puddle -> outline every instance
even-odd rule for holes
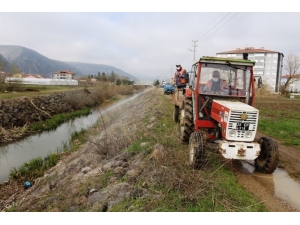
[[[288,174],[285,170],[278,168],[272,173],[274,174],[265,174],[258,172],[256,172],[254,166],[254,162],[250,162],[249,161],[245,162],[242,162],[243,167],[250,173],[254,176],[259,178],[263,183],[267,185],[271,185],[271,190],[274,190],[274,196],[286,201],[287,202],[292,206],[298,210],[300,210],[300,184],[294,181]]]

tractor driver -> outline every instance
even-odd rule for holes
[[[212,76],[213,78],[207,82],[205,86],[202,91],[202,92],[207,93],[222,94],[226,94],[227,96],[229,92],[229,88],[227,83],[226,80],[221,79],[219,71],[213,71]]]

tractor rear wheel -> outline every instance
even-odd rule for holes
[[[179,106],[175,105],[174,104],[173,118],[173,120],[177,123],[179,120]]]
[[[279,162],[279,155],[278,146],[276,142],[271,138],[267,137],[262,137],[259,141],[259,142],[261,146],[261,151],[259,156],[255,160],[255,168],[257,171],[270,174],[273,173],[277,166]]]
[[[189,145],[188,149],[189,151],[188,164],[194,168],[195,169],[200,169],[202,165],[203,167],[204,157],[204,142],[203,135],[199,132],[193,132],[190,137],[189,141]]]
[[[189,143],[189,139],[191,134],[194,130],[193,113],[193,103],[191,98],[185,98],[183,103],[183,107],[180,114],[180,121],[179,125],[180,139],[183,143]]]

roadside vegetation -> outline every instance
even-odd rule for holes
[[[0,100],[13,99],[19,98],[22,97],[26,97],[39,96],[39,95],[55,93],[60,92],[74,90],[82,89],[84,87],[82,86],[61,86],[41,85],[31,85],[16,83],[8,83],[0,82]]]
[[[180,143],[177,124],[172,120],[173,106],[161,92],[158,88],[154,97],[160,102],[156,106],[155,113],[152,109],[144,115],[144,122],[138,125],[140,130],[138,132],[129,134],[121,130],[118,139],[118,143],[109,140],[99,143],[94,143],[94,151],[98,156],[113,157],[117,146],[121,152],[129,152],[134,155],[145,155],[148,160],[142,172],[134,183],[137,190],[148,188],[148,194],[142,197],[130,197],[113,206],[110,211],[121,212],[135,211],[144,212],[152,211],[159,212],[264,212],[269,210],[250,193],[245,190],[238,182],[232,169],[233,161],[222,158],[213,144],[208,144],[206,150],[207,161],[201,170],[194,170],[187,165],[187,145]],[[298,145],[296,134],[297,118],[300,103],[299,99],[291,99],[273,95],[267,92],[262,95],[262,91],[256,98],[254,106],[260,109],[259,130],[292,145]],[[98,123],[92,128],[72,134],[72,141],[61,149],[57,149],[57,153],[48,156],[44,159],[39,158],[34,159],[18,168],[12,168],[11,173],[12,179],[18,180],[20,185],[26,180],[33,180],[39,177],[52,166],[58,163],[63,157],[67,157],[70,153],[78,150],[83,145],[91,140],[91,136],[99,134],[99,127],[104,127],[110,122],[100,118]],[[71,199],[81,199],[85,194],[87,189],[94,187],[99,190],[109,187],[109,180],[114,174],[111,170],[100,175],[89,179],[79,184],[79,189],[70,195],[64,193],[64,200],[57,205],[55,210],[67,212]],[[165,148],[166,154],[157,160],[151,159],[153,152],[153,147],[158,143]],[[89,204],[78,202],[77,204],[79,211],[90,211]],[[153,116],[157,117],[154,125],[150,127],[148,122]],[[14,205],[6,211],[18,211],[18,206]],[[119,182],[128,182],[129,178],[125,176]],[[104,208],[99,208],[95,210],[103,212]],[[291,128],[294,132],[294,136],[289,133]],[[145,126],[149,126],[145,132]],[[143,147],[142,143],[148,143]]]
[[[70,106],[71,109],[76,111],[67,112],[57,115],[48,115],[51,119],[42,119],[38,122],[33,124],[27,123],[23,126],[12,126],[11,128],[1,127],[0,125],[0,142],[6,142],[13,141],[33,133],[54,129],[62,123],[74,118],[90,114],[91,107],[92,107],[116,100],[122,98],[127,95],[130,95],[145,88],[144,86],[125,85],[119,84],[121,85],[110,84],[103,82],[93,86],[81,85],[83,86],[51,86],[31,85],[15,84],[17,83],[10,84],[2,83],[3,86],[13,85],[16,91],[10,92],[0,92],[0,99],[17,99],[25,97],[27,98],[63,92],[78,90],[82,90],[87,93],[86,97],[93,101],[87,101],[83,98],[78,99],[71,96],[65,99],[65,103]]]
[[[63,142],[62,146],[57,148],[55,152],[49,153],[46,157],[42,158],[43,157],[38,157],[34,158],[27,162],[26,162],[19,167],[18,168],[14,167],[10,170],[10,179],[15,180],[19,185],[23,185],[23,181],[32,181],[44,175],[44,172],[56,165],[62,158],[67,156],[72,152],[78,150],[79,144],[85,143],[87,140],[86,129],[81,129],[80,131],[76,131],[71,135],[70,144],[64,143]]]
[[[72,86],[38,85],[31,85],[16,83],[8,83],[0,82],[0,100],[13,99],[25,97],[31,97],[50,94],[61,92],[76,90],[89,89],[103,89],[109,91],[106,93],[102,93],[107,100],[110,96],[114,96],[120,94],[127,94],[131,93],[136,90],[145,88],[143,86],[125,85],[120,84],[120,85],[113,84],[115,83],[100,82],[93,84],[83,84],[76,86]]]
[[[138,192],[135,196],[130,196],[112,207],[109,211],[120,212],[147,212],[151,211],[158,212],[264,212],[268,211],[264,204],[247,191],[240,185],[235,176],[231,166],[236,162],[222,158],[213,144],[206,145],[206,161],[200,170],[194,170],[187,165],[187,145],[180,143],[177,124],[172,120],[173,106],[161,92],[157,91],[155,96],[159,101],[155,108],[144,115],[144,122],[138,124],[139,130],[135,133],[130,133],[120,129],[120,133],[114,140],[107,137],[104,142],[94,142],[94,153],[103,158],[113,157],[113,153],[117,153],[116,148],[123,153],[130,153],[134,156],[143,155],[146,160],[144,167],[138,179],[130,181],[138,190],[147,189],[147,194],[140,197]],[[293,99],[271,94],[266,87],[258,90],[254,106],[260,110],[258,129],[264,133],[281,141],[285,144],[295,146],[300,150],[300,134],[298,130],[299,124],[298,114],[300,109],[300,98]],[[44,175],[45,171],[57,164],[62,158],[75,151],[88,142],[92,142],[91,136],[100,134],[99,127],[105,128],[106,123],[100,118],[99,122],[91,129],[73,133],[71,143],[42,159],[38,158],[33,159],[19,167],[11,169],[11,178],[22,185],[25,180],[33,180]],[[58,204],[54,205],[47,205],[46,211],[68,211],[71,204],[76,204],[77,211],[91,211],[90,207],[84,200],[88,190],[95,188],[99,190],[109,187],[110,178],[114,176],[114,171],[110,170],[89,178],[78,184],[79,188],[75,191],[64,190],[60,192],[55,191],[48,194],[54,196],[41,196],[42,198],[59,199]],[[152,158],[154,147],[158,144],[164,147],[164,154],[157,158]],[[115,182],[123,183],[129,182],[129,178],[125,176]],[[54,119],[44,129],[54,128],[56,123]],[[102,212],[107,210],[107,205],[92,210]],[[18,203],[5,211],[18,211]],[[153,126],[149,126],[150,119],[155,115],[156,120]],[[15,93],[9,93],[5,98],[13,98]],[[109,99],[116,99],[115,95],[105,96]],[[4,197],[1,190],[4,186],[0,186],[0,198]],[[44,126],[43,124],[37,125],[37,130]],[[106,93],[113,94],[113,90]],[[124,90],[120,93],[127,94]],[[58,120],[62,121],[61,115]]]
[[[182,144],[179,139],[177,124],[172,120],[173,106],[158,88],[154,97],[158,103],[154,109],[150,109],[144,116],[143,122],[140,124],[137,132],[128,134],[121,129],[118,138],[118,143],[108,141],[100,143],[94,143],[95,148],[94,152],[100,156],[111,157],[114,148],[119,147],[121,152],[129,152],[135,156],[144,155],[145,162],[144,167],[138,179],[132,183],[138,191],[146,187],[148,191],[147,195],[140,198],[135,196],[127,198],[112,207],[111,211],[119,212],[132,211],[149,212],[147,211],[164,212],[262,212],[267,211],[262,202],[260,202],[251,194],[246,191],[238,182],[235,177],[231,168],[232,161],[223,159],[216,150],[214,145],[208,145],[206,153],[207,159],[206,163],[201,170],[194,170],[187,165],[187,145]],[[110,178],[115,174],[111,171],[108,171],[98,176],[92,176],[87,180],[79,184],[79,189],[70,193],[66,190],[62,194],[63,201],[56,205],[54,210],[63,211],[67,211],[70,204],[71,199],[81,199],[85,194],[87,189],[93,187],[99,190],[108,187]],[[75,151],[88,141],[92,135],[99,135],[99,126],[104,126],[108,122],[100,120],[98,124],[86,131],[77,132],[72,135],[72,141],[69,146],[65,146],[64,153],[59,155],[63,157],[70,152]],[[17,173],[22,181],[42,175],[35,172],[36,165],[46,169],[42,159],[38,158],[31,161],[17,169],[13,168],[11,176],[18,178]],[[153,147],[158,143],[166,149],[166,154],[156,160],[151,159],[153,152]],[[78,211],[90,211],[89,204],[78,202],[77,205]],[[156,120],[153,126],[149,126],[149,122],[154,115]],[[18,206],[15,205],[6,211],[18,211]],[[129,182],[128,177],[125,176],[117,182]],[[104,211],[105,209],[100,207],[95,211]],[[32,172],[27,171],[28,168],[32,168]],[[141,143],[148,143],[143,147]],[[58,192],[52,192],[57,196]],[[143,129],[148,126],[147,130]]]
[[[18,168],[12,168],[10,176],[11,178],[22,181],[28,179],[32,180],[41,176],[46,169],[55,165],[60,157],[55,155],[62,152],[65,153],[75,148],[76,144],[72,143],[75,145],[65,146],[61,149],[57,149],[57,153],[50,154],[43,159],[39,158],[35,158],[28,162]],[[16,127],[10,131],[11,133],[21,137],[28,134],[56,129],[60,124],[78,117],[89,115],[91,112],[91,108],[85,107],[77,98],[76,104],[79,109],[73,112],[56,115],[46,120],[24,126],[20,128]],[[100,105],[106,102],[115,101],[123,97],[121,95],[130,95],[137,91],[144,89],[146,87],[129,85],[108,85],[104,83],[92,88],[99,90],[99,94],[96,93],[93,98]],[[2,83],[2,89],[5,85],[5,88],[10,87],[9,90],[19,91],[18,97],[28,97],[28,92],[34,92],[32,96],[37,96],[37,92],[41,92],[45,94],[55,93],[62,91],[70,91],[76,88],[84,89],[88,91],[89,87],[85,86],[76,87],[68,86],[52,86],[30,85],[24,85],[16,83],[12,84],[8,84]],[[71,140],[77,139],[81,136],[80,140],[85,136],[81,134],[86,133],[86,129],[72,134]],[[13,92],[6,92],[0,94],[3,98],[8,99],[14,98],[16,97]],[[8,131],[0,127],[1,135]],[[40,172],[36,172],[39,168]]]

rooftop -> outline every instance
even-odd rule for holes
[[[236,48],[236,50],[233,50],[216,53],[218,54],[222,54],[237,53],[279,53],[278,51],[268,50],[263,47],[259,48],[249,47],[245,47],[247,48]]]
[[[74,72],[67,70],[62,70],[54,73],[57,74],[63,74],[61,73],[66,74],[76,74]]]

